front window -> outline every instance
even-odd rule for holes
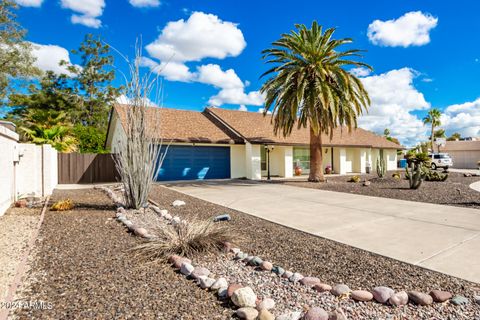
[[[266,151],[266,150],[262,145],[261,147],[261,169],[262,171],[266,171],[267,169]]]
[[[310,169],[310,152],[309,148],[305,147],[294,147],[293,150],[293,169],[297,168],[295,167],[299,167],[302,169],[302,173],[304,174],[308,174]]]

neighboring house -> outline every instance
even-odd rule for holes
[[[160,125],[164,144],[170,145],[158,179],[163,180],[182,180],[236,178],[244,178],[258,180],[267,174],[267,168],[270,164],[270,175],[289,178],[293,176],[295,165],[302,167],[303,174],[309,174],[309,129],[294,129],[289,137],[278,136],[274,134],[270,116],[265,117],[260,113],[228,110],[217,108],[207,108],[202,112],[180,110],[161,108],[149,108],[148,112],[159,112],[160,123],[154,123],[153,116],[147,116],[148,121],[147,126]],[[337,128],[333,133],[333,138],[323,136],[324,167],[331,166],[335,173],[365,173],[368,162],[374,170],[375,163],[382,153],[388,170],[397,169],[397,151],[401,146],[369,131],[357,129],[349,133],[347,128]],[[125,105],[115,105],[110,121],[106,144],[115,154],[120,139],[124,139],[124,133],[120,119],[124,118]],[[267,160],[267,146],[271,150],[269,165]]]
[[[465,141],[447,141],[445,146],[441,148],[441,152],[447,153],[452,157],[453,163],[453,168],[470,169],[477,168],[477,162],[480,161],[480,140],[467,140]]]

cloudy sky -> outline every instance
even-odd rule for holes
[[[101,34],[106,41],[125,55],[133,56],[136,39],[140,37],[144,51],[143,66],[161,73],[165,80],[162,102],[165,107],[198,110],[210,105],[224,108],[257,111],[262,108],[263,96],[258,92],[263,80],[258,78],[268,67],[262,62],[260,52],[298,23],[310,24],[314,19],[326,27],[337,27],[336,37],[350,37],[354,39],[353,47],[365,50],[364,61],[373,66],[374,72],[359,69],[351,70],[362,79],[371,96],[372,104],[368,113],[360,118],[359,126],[381,133],[386,127],[407,146],[425,138],[427,131],[421,120],[430,107],[437,107],[443,110],[443,125],[448,134],[459,132],[466,136],[480,136],[480,27],[477,16],[480,11],[480,1],[457,0],[453,6],[451,2],[434,0],[396,1],[343,1],[340,6],[336,1],[276,1],[128,0],[16,0],[20,7],[19,20],[29,30],[27,39],[34,44],[38,67],[63,72],[57,61],[64,59],[79,63],[68,51],[77,47],[86,33]],[[117,77],[116,83],[121,85],[121,77]],[[119,72],[125,67],[118,63]]]

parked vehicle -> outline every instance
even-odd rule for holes
[[[452,166],[453,166],[453,161],[452,159],[448,153],[435,153],[429,155],[431,158],[431,168],[432,170],[436,170],[438,168],[442,168],[447,169]]]

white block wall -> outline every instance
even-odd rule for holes
[[[1,152],[0,159],[0,166],[1,170],[0,179],[0,217],[7,210],[14,200],[15,196],[15,174],[14,161],[17,154],[16,148],[18,139],[18,134],[0,125],[0,148]]]

